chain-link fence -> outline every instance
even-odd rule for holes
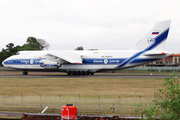
[[[141,97],[133,98],[121,98],[120,96],[114,97],[113,98],[101,96],[89,97],[83,97],[79,95],[76,96],[78,97],[69,97],[58,95],[54,97],[50,97],[44,96],[39,94],[38,96],[23,96],[22,94],[19,96],[8,96],[3,94],[0,98],[0,108],[5,111],[16,111],[29,112],[33,112],[40,113],[46,106],[50,106],[49,107],[46,112],[47,113],[61,113],[61,110],[62,106],[68,104],[66,103],[71,103],[77,106],[78,114],[122,114],[120,115],[126,114],[130,114],[137,108],[137,104],[142,103],[140,102],[147,104],[151,102],[155,98],[145,98]]]

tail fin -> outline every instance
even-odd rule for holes
[[[162,21],[157,24],[142,38],[137,45],[132,48],[134,50],[143,50],[147,51],[152,50],[164,50],[165,44],[168,34],[170,26],[171,20],[165,20],[167,21]]]

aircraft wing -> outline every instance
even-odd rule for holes
[[[82,60],[81,55],[71,52],[66,51],[63,51],[59,52],[51,52],[46,55],[53,56],[54,56],[62,59],[70,63],[75,64],[82,64]]]

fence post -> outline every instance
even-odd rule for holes
[[[79,113],[80,111],[80,95],[78,93],[79,99]]]
[[[161,114],[162,112],[162,96],[160,96],[161,100]]]
[[[114,107],[114,102],[113,105],[113,115],[114,117],[114,112],[115,108]]]
[[[22,100],[21,102],[22,108],[21,106],[21,111],[23,111],[23,96],[21,92],[21,96]]]
[[[3,111],[4,109],[4,93],[2,93],[3,97]]]
[[[120,112],[120,95],[118,95],[119,97],[119,114]]]
[[[141,95],[139,95],[140,99],[140,106],[141,104],[140,109],[140,115],[141,113],[141,105],[142,107],[141,102]]]
[[[99,114],[101,112],[100,109],[100,96],[98,94],[99,102]]]
[[[59,96],[59,110],[61,113],[61,98],[60,94],[58,94]]]
[[[42,111],[42,107],[41,100],[41,94],[39,94],[40,98],[40,111]]]

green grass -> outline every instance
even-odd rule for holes
[[[139,103],[139,94],[142,98],[142,102],[147,104],[154,98],[154,94],[159,89],[163,87],[164,79],[162,78],[0,78],[0,93],[4,93],[5,103],[5,111],[21,111],[21,104],[22,100],[21,93],[23,96],[23,112],[40,112],[40,98],[39,94],[41,94],[42,104],[42,108],[45,108],[48,104],[50,106],[47,112],[54,113],[59,113],[59,98],[58,94],[62,95],[61,96],[61,104],[60,108],[67,103],[74,103],[79,109],[79,100],[78,93],[81,98],[81,113],[88,114],[105,114],[108,110],[114,104],[116,109],[114,114],[129,114],[136,108],[135,105]],[[3,99],[2,94],[0,94],[0,111],[3,107]],[[121,98],[121,113],[119,113],[119,99],[118,94]],[[101,113],[97,112],[99,111],[98,94],[100,97]],[[14,74],[20,74],[18,73],[11,73]],[[58,73],[52,73],[55,74],[60,74]],[[33,72],[29,74],[34,74]],[[35,74],[40,74],[39,72]]]
[[[62,96],[77,96],[78,94],[85,97],[94,97],[98,95],[103,96],[110,97],[114,97],[120,95],[123,97],[138,97],[136,96],[141,95],[144,97],[153,97],[154,93],[157,89],[162,87],[164,81],[163,79],[149,78],[0,78],[0,89],[1,93],[3,93],[7,96],[16,96],[21,95],[21,93],[25,96],[36,96],[40,94],[44,96],[58,96],[59,93]]]
[[[0,116],[1,120],[3,118],[11,120],[12,119],[17,119],[18,120],[22,118],[20,117],[14,117],[4,116]]]

